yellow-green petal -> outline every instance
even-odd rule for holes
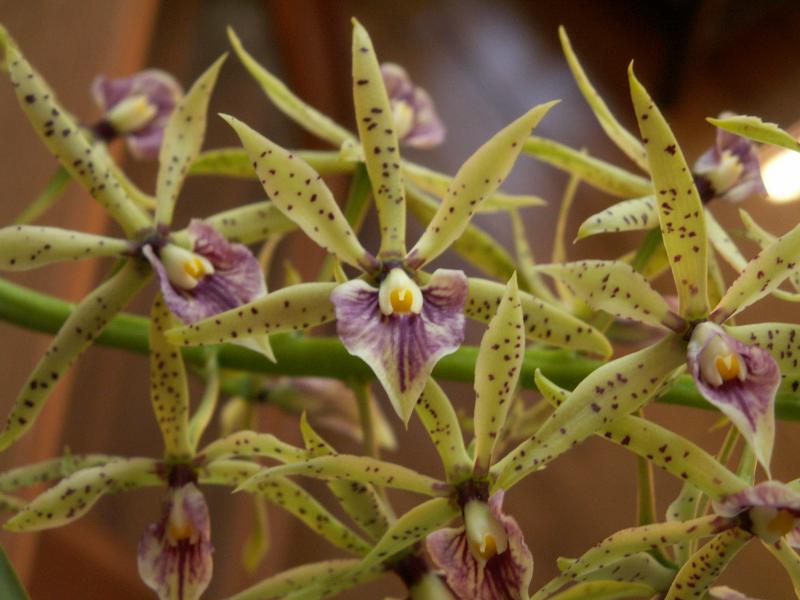
[[[232,596],[226,598],[226,600],[282,600],[291,592],[306,588],[337,577],[341,573],[349,571],[358,565],[359,559],[333,559],[303,565],[285,570],[259,582]]]
[[[452,404],[440,386],[430,377],[415,408],[416,413],[429,435],[437,450],[445,472],[447,481],[453,483],[461,481],[472,472],[472,461],[466,449],[459,421]]]
[[[309,455],[307,451],[282,441],[271,434],[251,431],[240,431],[214,441],[201,450],[198,455],[206,461],[215,461],[227,458],[246,458],[259,457],[275,459],[283,463],[305,460]]]
[[[602,233],[630,231],[648,229],[656,226],[658,219],[658,210],[654,196],[647,196],[622,201],[587,218],[579,228],[576,239],[581,239]]]
[[[237,242],[247,245],[295,230],[297,226],[293,221],[289,219],[269,201],[248,204],[204,218],[204,222],[212,226],[230,242]]]
[[[737,115],[732,117],[722,118],[707,118],[708,122],[720,128],[735,134],[758,142],[774,145],[800,152],[800,144],[794,136],[782,129],[776,124],[764,121],[757,116]]]
[[[753,344],[768,351],[778,364],[781,374],[781,391],[792,393],[800,392],[800,325],[785,323],[761,323],[752,325],[734,326],[725,326],[725,332],[746,344]]]
[[[658,210],[663,242],[667,252],[679,298],[681,316],[691,319],[702,318],[708,314],[707,285],[707,251],[706,230],[703,207],[690,170],[668,124],[646,90],[636,78],[631,64],[629,78],[633,103],[642,138],[646,146]]]
[[[252,162],[243,148],[220,148],[201,152],[190,167],[188,175],[192,176],[203,175],[211,175],[231,177],[246,179],[256,179],[256,175],[252,168]],[[352,172],[356,166],[355,162],[342,159],[338,151],[297,150],[292,152],[301,158],[321,175],[332,175]]]
[[[37,484],[63,478],[68,476],[79,470],[86,468],[104,464],[121,457],[116,456],[99,454],[65,454],[64,456],[14,468],[0,474],[0,492],[11,492]]]
[[[611,580],[606,581],[593,581],[580,583],[567,590],[552,596],[550,600],[615,600],[638,599],[652,596],[657,591],[645,584]]]

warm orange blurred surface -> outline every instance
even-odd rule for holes
[[[376,2],[174,0],[170,2],[109,0],[0,0],[0,19],[71,109],[83,119],[95,117],[87,88],[96,72],[122,76],[144,65],[166,68],[187,83],[227,47],[225,25],[232,24],[252,53],[308,101],[350,126],[349,17],[355,14],[370,31],[381,59],[402,63],[434,97],[449,129],[447,142],[436,151],[408,153],[413,159],[451,173],[481,141],[532,105],[558,97],[564,100],[542,123],[539,133],[633,169],[605,138],[572,80],[558,45],[556,26],[563,23],[593,80],[619,119],[633,127],[624,68],[635,57],[639,77],[658,95],[688,157],[695,157],[712,142],[714,131],[703,119],[728,108],[788,125],[800,118],[800,93],[796,47],[800,15],[794,3],[704,2],[659,1],[650,3],[579,0],[558,3],[499,0]],[[634,460],[629,454],[592,439],[513,490],[506,507],[520,522],[536,560],[535,584],[554,576],[556,556],[573,556],[618,528],[633,525],[635,506]],[[82,357],[26,439],[0,458],[2,468],[54,455],[62,450],[150,456],[162,447],[149,408],[146,359],[95,347]],[[140,531],[159,514],[160,491],[149,491],[104,499],[83,521],[53,533],[0,537],[25,575],[34,600],[149,597],[136,575],[135,550]],[[241,567],[240,551],[253,519],[247,498],[209,489],[215,549],[215,577],[207,597],[225,597],[266,575],[303,562],[338,556],[338,551],[277,510],[270,508],[272,548],[258,574],[249,577]],[[43,186],[54,165],[20,114],[9,85],[0,82],[0,190],[0,222],[7,223]],[[320,146],[276,111],[234,57],[224,68],[211,110],[234,114],[287,147]],[[509,190],[543,195],[551,205],[525,211],[527,229],[538,257],[549,256],[559,199],[567,178],[562,173],[523,157],[510,178]],[[49,339],[0,323],[0,411],[4,414]],[[252,183],[199,179],[187,183],[176,218],[178,223],[261,197],[260,189]],[[752,543],[723,579],[757,596],[777,600],[792,594],[788,579],[768,553]],[[49,268],[12,279],[73,300],[82,296],[109,266],[92,263]],[[88,231],[101,232],[108,226],[96,205],[75,185],[45,222]],[[707,433],[716,416],[707,412],[658,406],[647,413],[712,450],[721,440],[721,432]],[[435,475],[435,455],[417,423],[406,432],[395,426],[402,450],[386,457]],[[798,424],[780,424],[773,475],[780,480],[797,477]],[[769,230],[782,233],[799,220],[798,205],[777,206],[751,201],[742,204]],[[570,248],[571,257],[612,257],[633,246],[638,236],[599,236]],[[282,246],[280,259],[290,257],[305,275],[311,276],[322,254],[299,233]],[[577,198],[569,230],[615,199],[583,186]],[[797,307],[768,298],[743,319],[799,320]],[[270,410],[261,425],[290,441],[298,440],[296,419]],[[342,597],[370,598],[403,593],[397,581],[387,580]],[[225,125],[212,117],[206,148],[234,145],[235,139]],[[506,217],[481,216],[479,223],[504,241],[511,237]],[[153,189],[154,167],[127,162],[132,175],[146,189]],[[676,482],[658,472],[661,513],[678,488]],[[741,228],[734,206],[719,206],[714,215],[734,230]],[[469,385],[449,387],[459,406],[468,407],[473,395]],[[143,312],[149,295],[145,293],[128,309]],[[377,239],[367,224],[364,243],[373,248]],[[411,497],[398,495],[398,511],[411,506]],[[348,440],[332,438],[344,449],[356,450]],[[322,485],[307,487],[329,500]]]

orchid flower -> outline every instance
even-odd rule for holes
[[[92,94],[96,103],[103,112],[102,120],[93,127],[93,131],[98,138],[107,142],[117,137],[124,137],[131,152],[137,159],[154,159],[158,157],[164,136],[164,132],[171,115],[182,100],[183,92],[179,83],[168,73],[155,69],[148,69],[128,77],[109,79],[103,76],[97,77],[92,84]]]
[[[191,322],[250,301],[267,293],[257,261],[245,247],[226,240],[250,243],[293,226],[266,201],[215,215],[179,231],[170,231],[174,207],[189,165],[199,153],[205,132],[207,106],[223,59],[217,60],[198,80],[180,101],[164,129],[157,183],[157,205],[155,217],[148,216],[131,198],[120,173],[101,144],[90,142],[44,81],[13,44],[7,44],[8,69],[19,103],[44,142],[74,179],[83,185],[122,227],[127,239],[88,234],[51,227],[15,226],[0,229],[0,270],[25,270],[67,260],[88,257],[115,257],[123,261],[122,266],[76,307],[25,384],[0,435],[0,450],[9,446],[31,426],[52,389],[76,357],[100,334],[109,320],[119,312],[155,271],[168,306],[185,322]],[[248,341],[251,346],[271,356],[266,337]]]
[[[353,42],[353,90],[364,159],[372,183],[381,231],[381,243],[377,258],[363,248],[320,176],[305,162],[232,117],[224,117],[239,136],[266,191],[276,207],[340,261],[360,271],[361,277],[339,285],[324,283],[298,285],[281,290],[235,310],[172,332],[170,340],[179,345],[194,345],[312,327],[336,318],[338,334],[349,352],[366,360],[380,381],[398,415],[407,422],[437,360],[457,349],[463,339],[465,315],[484,321],[489,318],[489,310],[502,295],[502,286],[485,280],[469,279],[460,271],[440,269],[429,275],[421,269],[441,254],[461,235],[477,208],[507,176],[526,137],[553,104],[539,105],[506,127],[475,152],[455,176],[448,193],[421,237],[409,252],[405,245],[405,192],[402,183],[397,137],[378,62],[367,32],[355,22]],[[526,295],[523,301],[528,337],[554,345],[606,354],[611,348],[597,331],[562,310]]]
[[[392,113],[394,128],[397,133],[398,140],[405,145],[418,148],[431,148],[444,142],[445,128],[436,110],[432,99],[425,90],[415,85],[404,68],[396,63],[384,63],[379,66],[388,97]]]
[[[703,397],[729,417],[751,447],[759,461],[768,470],[774,439],[774,399],[782,377],[793,377],[798,370],[791,357],[797,326],[785,324],[771,324],[737,327],[724,326],[725,321],[770,292],[797,268],[795,258],[800,250],[800,225],[780,238],[749,262],[712,310],[707,301],[707,238],[701,201],[681,151],[667,123],[631,70],[630,79],[633,102],[646,148],[657,196],[661,233],[678,294],[679,308],[677,315],[641,274],[622,262],[593,260],[540,266],[535,268],[562,281],[574,295],[596,310],[603,310],[614,316],[632,319],[669,332],[653,345],[604,365],[582,381],[538,432],[496,467],[499,485],[506,488],[530,471],[542,467],[568,448],[620,416],[632,412],[654,397],[677,369],[687,364]]]

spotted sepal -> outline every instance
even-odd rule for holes
[[[341,506],[354,522],[372,539],[379,539],[386,531],[392,518],[391,510],[381,495],[377,493],[372,485],[350,481],[335,480],[328,482],[328,486]],[[336,455],[332,446],[321,437],[311,426],[304,411],[301,417],[300,428],[306,449],[312,457]]]
[[[474,389],[475,393],[474,424],[475,439],[474,446],[474,471],[480,477],[486,474],[491,465],[496,441],[505,424],[507,415],[520,373],[525,349],[525,334],[522,308],[515,274],[509,281],[497,310],[481,340],[475,367]]]
[[[737,115],[725,118],[707,118],[706,120],[713,125],[739,136],[747,138],[757,142],[774,145],[798,152],[800,152],[800,144],[794,136],[773,123],[763,121],[759,117],[743,115]]]
[[[608,137],[623,153],[645,172],[649,170],[646,151],[638,139],[621,124],[613,114],[606,103],[589,80],[573,49],[565,28],[560,25],[559,30],[559,37],[564,54],[574,78],[585,99],[589,105],[597,120]]]
[[[555,305],[550,304],[527,293],[519,292],[526,335],[529,340],[541,342],[550,345],[598,355],[607,358],[613,353],[610,343],[600,331]],[[488,323],[494,315],[497,307],[501,301],[505,288],[503,284],[479,278],[469,278],[469,290],[465,310],[466,316],[478,321]]]
[[[402,161],[401,166],[404,176],[418,188],[437,197],[441,198],[447,195],[447,191],[451,187],[453,180],[450,176],[409,161]],[[535,206],[545,206],[548,202],[539,196],[510,194],[497,190],[485,199],[479,206],[476,212],[481,213],[489,213]]]
[[[245,205],[207,217],[203,221],[210,225],[230,242],[237,242],[247,245],[296,230],[296,224],[288,218],[269,201],[265,201]]]
[[[214,344],[267,334],[308,329],[333,320],[334,316],[333,307],[329,298],[337,283],[304,283],[280,289],[247,304],[191,325],[169,330],[166,335],[169,342],[178,345]]]
[[[129,261],[124,267],[89,294],[78,304],[64,323],[45,353],[29,376],[10,411],[5,427],[0,435],[0,450],[7,448],[30,428],[56,384],[73,362],[92,342],[102,331],[110,319],[117,314],[148,279],[148,274],[137,261]]]
[[[551,597],[551,600],[619,600],[651,597],[656,591],[647,584],[612,580],[582,582],[572,587]]]
[[[610,580],[648,585],[655,590],[668,589],[677,570],[662,565],[646,551],[632,553],[626,557],[618,560],[609,562],[604,567],[576,576],[574,581],[606,581]],[[560,558],[556,560],[560,570],[565,571],[576,560]]]
[[[436,448],[445,471],[447,481],[451,483],[461,481],[472,472],[472,461],[466,449],[462,432],[457,416],[452,404],[440,386],[430,377],[415,408],[416,413]]]
[[[685,346],[677,336],[669,335],[654,345],[622,357],[601,366],[585,378],[534,435],[493,467],[492,473],[497,479],[493,487],[507,489],[531,471],[542,468],[561,454],[587,437],[640,407],[654,397],[659,392],[675,370],[685,362]]]
[[[179,349],[168,343],[163,332],[174,324],[174,317],[164,302],[163,298],[159,292],[155,297],[150,314],[149,336],[150,358],[150,396],[152,408],[163,438],[165,459],[169,461],[180,461],[190,459],[192,452],[188,430],[189,396],[185,365]]]
[[[371,40],[365,28],[354,18],[352,44],[352,79],[355,115],[365,163],[372,186],[373,196],[379,219],[381,240],[378,257],[382,259],[392,258],[399,259],[405,257],[405,236],[406,222],[405,197],[398,140],[391,107],[378,60]]]
[[[0,492],[13,492],[37,484],[64,478],[81,469],[105,464],[119,457],[99,454],[81,454],[77,455],[65,454],[64,456],[35,463],[11,469],[0,474]]]
[[[267,139],[244,123],[233,117],[222,115],[235,131],[246,149],[261,183],[274,205],[299,226],[307,235],[324,249],[332,253],[343,262],[370,271],[375,265],[375,258],[363,248],[336,202],[331,191],[318,174],[302,159]]]
[[[720,533],[698,549],[682,567],[676,576],[664,600],[702,600],[706,598],[709,589],[716,581],[722,571],[747,542],[753,537],[737,527]]]
[[[244,66],[277,108],[296,123],[314,135],[327,141],[337,148],[344,142],[353,140],[352,134],[329,118],[304,102],[291,91],[286,85],[257,62],[245,49],[232,27],[228,27],[227,31],[229,40],[236,54]]]
[[[192,176],[205,175],[222,176],[245,179],[256,179],[256,174],[252,167],[252,163],[244,148],[220,148],[201,152],[190,167],[188,175]],[[320,175],[330,175],[350,173],[354,170],[356,162],[341,159],[339,152],[333,151],[297,150],[294,154],[301,158],[313,168]]]
[[[669,504],[666,513],[666,520],[679,522],[691,520],[695,516],[698,509],[700,500],[703,496],[702,492],[692,483],[685,480],[677,497]],[[673,545],[673,555],[677,564],[684,564],[688,559],[691,551],[689,544],[681,542]]]
[[[508,212],[511,222],[518,273],[521,289],[530,293],[536,297],[544,299],[551,303],[556,303],[556,297],[546,285],[541,275],[534,270],[536,260],[531,247],[528,241],[523,220],[518,211],[512,210]]]
[[[109,168],[106,157],[97,145],[90,143],[73,118],[64,110],[47,84],[13,45],[9,44],[6,49],[10,77],[19,102],[37,133],[45,144],[69,173],[72,178],[81,183],[123,228],[128,235],[149,226],[149,218],[128,196]]]
[[[788,277],[797,273],[800,262],[800,225],[796,225],[793,229],[764,248],[756,257],[749,261],[712,312],[711,319],[718,323],[723,322],[773,291]]]
[[[537,136],[531,136],[524,144],[523,151],[539,160],[573,175],[595,188],[617,197],[632,198],[647,196],[653,194],[653,186],[649,180],[626,170],[555,141]]]
[[[293,463],[264,469],[254,477],[241,485],[240,489],[255,490],[265,482],[277,477],[299,475],[326,480],[342,480],[410,491],[424,495],[435,496],[447,494],[450,490],[450,485],[402,466],[369,457],[340,454],[311,458]]]
[[[629,69],[629,78],[633,103],[642,138],[647,149],[664,246],[670,259],[670,264],[679,298],[681,316],[692,319],[705,317],[708,311],[707,288],[707,239],[703,207],[690,170],[668,124],[648,93],[635,76],[631,65]]]
[[[752,325],[734,326],[726,326],[725,331],[730,335],[746,344],[753,344],[768,351],[778,364],[782,378],[780,390],[784,392],[797,393],[800,389],[800,325],[784,323],[761,323]]]
[[[593,309],[606,311],[616,317],[630,319],[656,327],[682,331],[686,325],[682,318],[673,313],[665,299],[652,288],[644,276],[622,261],[585,260],[577,262],[536,266],[536,271],[550,275],[561,280],[574,295],[582,299]]]
[[[441,254],[461,235],[480,204],[499,187],[508,175],[522,148],[523,143],[532,130],[556,102],[550,102],[535,107],[496,134],[476,151],[459,169],[442,200],[441,205],[423,234],[409,253],[408,262],[416,268],[420,268]]]
[[[613,205],[608,208],[589,217],[579,227],[576,238],[578,240],[602,233],[612,233],[648,229],[658,224],[658,210],[654,196],[650,195],[622,201]]]
[[[249,431],[240,431],[214,441],[201,450],[198,455],[206,461],[214,461],[229,458],[248,458],[257,457],[270,458],[283,463],[300,461],[308,458],[308,452],[302,449],[281,441],[272,434]]]
[[[745,232],[747,236],[759,245],[762,250],[776,241],[777,237],[763,229],[745,210],[739,209],[740,217],[745,227]],[[776,289],[772,292],[777,298],[793,302],[800,302],[800,270],[796,270],[788,277],[789,281],[796,291],[796,293],[787,292],[781,289]],[[737,271],[741,271],[740,267]]]
[[[220,69],[227,56],[226,54],[216,60],[197,80],[178,104],[167,122],[159,155],[159,167],[156,185],[156,196],[157,202],[155,220],[157,224],[167,226],[171,223],[176,202],[184,180],[192,164],[199,154],[205,136],[208,106]]]
[[[452,244],[451,249],[471,264],[488,275],[500,279],[507,279],[513,272],[515,267],[513,259],[503,247],[493,237],[473,223],[470,223],[459,238]],[[439,204],[423,191],[412,185],[406,185],[407,197],[407,206],[412,215],[423,225],[427,225],[435,215]]]
[[[4,524],[5,529],[16,532],[41,530],[62,526],[83,516],[105,494],[121,492],[143,487],[156,486],[163,483],[158,473],[159,463],[153,459],[139,458],[113,460],[106,464],[81,470],[71,475],[38,496],[21,511]]]
[[[382,564],[378,564],[367,569],[363,569],[357,566],[351,569],[341,571],[306,588],[297,590],[286,596],[284,600],[321,600],[335,596],[349,589],[378,578],[386,574],[388,567]]]
[[[0,229],[0,270],[9,271],[19,271],[31,269],[62,261],[93,257],[105,257],[118,256],[132,249],[132,244],[128,241],[108,237],[72,231],[59,228],[28,225],[16,225]]]
[[[283,571],[259,582],[231,596],[226,600],[284,600],[289,593],[321,584],[329,580],[334,579],[339,575],[352,569],[358,565],[359,559],[336,559],[306,564]]]

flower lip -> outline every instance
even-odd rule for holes
[[[705,383],[714,387],[721,387],[724,383],[737,379],[743,383],[747,378],[747,367],[742,356],[726,341],[725,336],[715,324],[705,322],[695,327],[690,340],[690,344],[697,353],[697,360],[699,364],[699,373]]]
[[[770,480],[758,484],[713,503],[714,512],[724,517],[738,519],[738,526],[769,543],[774,543],[782,537],[795,531],[800,523],[800,493],[780,482]]]

